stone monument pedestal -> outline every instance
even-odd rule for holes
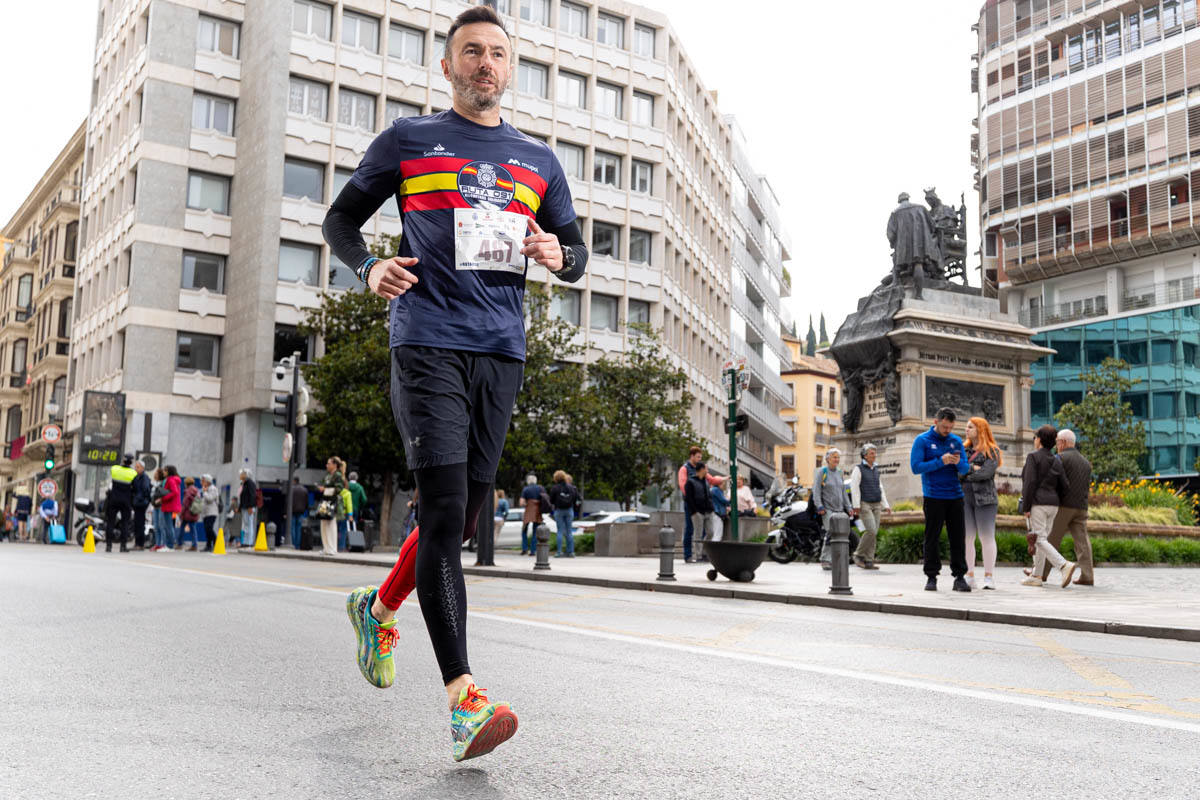
[[[846,473],[859,461],[859,448],[868,441],[877,445],[882,481],[890,503],[922,497],[920,476],[912,474],[908,463],[914,439],[929,428],[938,409],[946,405],[956,411],[955,433],[964,438],[969,416],[986,418],[1003,453],[1003,464],[996,474],[997,488],[1020,492],[1020,474],[1026,454],[1032,449],[1030,390],[1033,384],[1029,364],[1054,351],[1031,343],[1033,332],[1000,313],[998,301],[963,289],[926,289],[920,301],[905,296],[892,318],[892,328],[885,334],[896,360],[896,375],[867,385],[862,394],[862,413],[855,432],[844,431],[833,440],[842,453]],[[900,419],[894,421],[886,399],[887,381],[898,382]]]

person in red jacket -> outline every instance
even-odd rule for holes
[[[177,469],[172,465],[168,465],[164,468],[166,472],[165,487],[166,495],[163,497],[160,508],[167,526],[164,532],[164,549],[169,550],[177,549],[182,543],[181,534],[177,539],[178,523],[177,517],[182,508],[181,495],[181,481]]]

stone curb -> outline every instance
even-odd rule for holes
[[[1132,624],[1120,622],[953,608],[861,599],[840,596],[796,594],[740,588],[735,584],[696,585],[665,582],[613,579],[464,565],[463,570],[466,575],[548,582],[621,589],[792,604],[839,609],[1045,628],[1200,642],[1200,628],[1187,628]],[[235,551],[239,554],[332,563],[380,567],[385,565],[373,559],[351,556],[332,558],[317,554],[273,551],[264,552],[245,549]]]

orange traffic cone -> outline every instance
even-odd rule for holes
[[[256,540],[253,549],[256,551],[268,551],[268,546],[266,540],[265,524],[260,521]]]
[[[96,552],[94,535],[92,526],[90,524],[87,528],[86,536],[83,547],[83,553],[94,553]]]
[[[223,528],[219,528],[217,533],[216,540],[212,553],[215,555],[221,555],[226,554],[224,533],[223,532]]]

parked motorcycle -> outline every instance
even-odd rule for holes
[[[96,544],[107,542],[106,521],[90,498],[75,498],[74,505],[76,511],[74,525],[74,536],[78,545],[82,547],[86,539],[87,528],[91,526],[93,530],[93,537]],[[150,544],[154,543],[153,527],[148,518],[145,529],[146,541]],[[126,545],[132,546],[134,542],[132,531]]]
[[[798,558],[809,562],[819,560],[824,538],[822,521],[811,501],[808,491],[793,478],[792,484],[781,494],[771,499],[771,530],[767,535],[768,556],[778,563],[790,563]],[[852,529],[850,536],[850,551],[854,551],[858,544],[858,533]]]

